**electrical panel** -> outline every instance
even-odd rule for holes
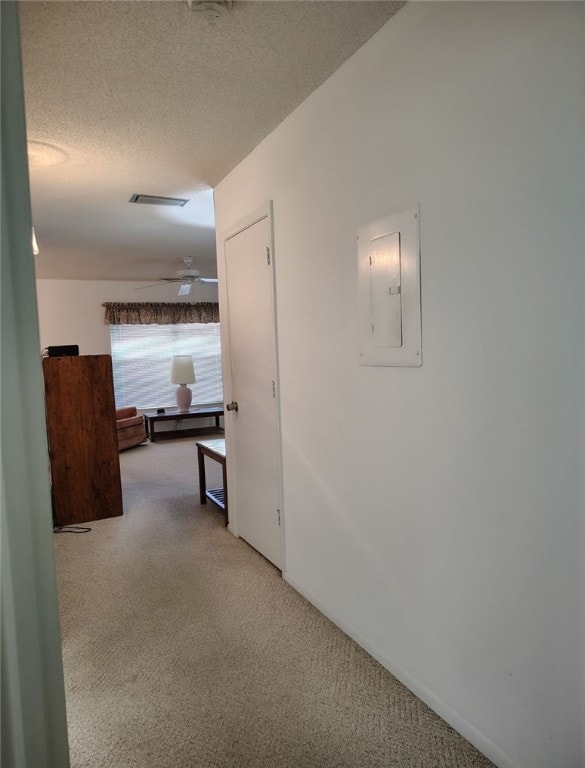
[[[422,362],[421,335],[419,220],[419,205],[384,217],[362,226],[358,232],[359,312],[361,353],[360,359],[361,365],[378,366],[420,366]]]

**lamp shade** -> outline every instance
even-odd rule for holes
[[[176,384],[188,384],[193,383],[196,381],[192,357],[189,355],[178,355],[173,357],[171,368],[171,383]]]

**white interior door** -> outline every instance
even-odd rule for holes
[[[237,410],[226,411],[226,427],[230,435],[227,460],[231,478],[229,489],[230,515],[235,514],[237,519],[237,533],[278,567],[282,567],[282,551],[280,521],[281,482],[280,477],[280,455],[277,395],[278,391],[274,302],[273,261],[271,250],[271,227],[268,211],[266,215],[225,240],[226,283],[229,312],[229,354],[231,374],[230,391],[232,402],[237,402]]]

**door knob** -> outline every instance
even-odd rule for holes
[[[232,401],[231,403],[227,404],[226,409],[229,411],[233,411],[238,412],[238,405],[237,401]]]

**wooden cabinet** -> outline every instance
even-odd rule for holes
[[[122,497],[119,458],[116,431],[115,408],[111,357],[107,355],[51,357],[43,359],[47,426],[53,499],[54,523],[62,525],[76,524],[122,515]]]

